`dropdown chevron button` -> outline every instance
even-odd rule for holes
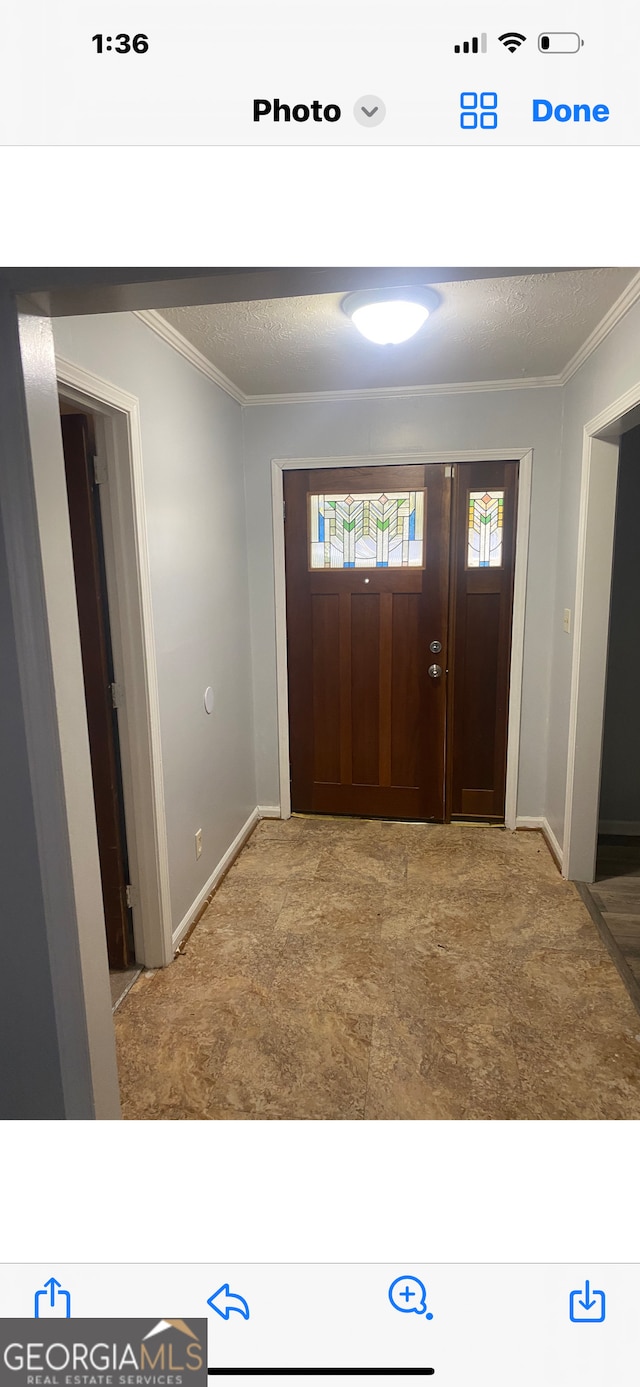
[[[354,107],[354,117],[360,124],[369,128],[377,126],[386,118],[386,105],[379,96],[370,93],[362,96],[356,103]]]

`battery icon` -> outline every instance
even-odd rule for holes
[[[539,35],[538,40],[538,49],[543,53],[566,54],[578,52],[585,42],[577,33],[569,32],[547,32]]]

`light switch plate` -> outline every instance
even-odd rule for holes
[[[563,627],[565,632],[569,634],[571,631],[571,609],[564,609]]]

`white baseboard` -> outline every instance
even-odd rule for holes
[[[564,857],[562,849],[554,833],[545,817],[533,817],[519,816],[516,820],[516,829],[537,829],[541,830],[561,872],[563,868]]]
[[[257,811],[260,819],[281,819],[281,809],[280,805],[259,805]]]
[[[557,839],[547,819],[543,818],[541,824],[542,831],[553,856],[561,873],[564,873],[564,854],[563,849]]]
[[[199,910],[238,855],[254,828],[260,817],[260,810],[255,808],[232,843],[223,856],[208,880],[180,923],[173,932],[173,946],[175,950],[197,915]]]
[[[607,821],[601,820],[598,826],[599,832],[603,834],[615,835],[640,836],[640,821]]]

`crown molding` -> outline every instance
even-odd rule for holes
[[[248,401],[248,397],[156,310],[135,310],[134,315],[144,323],[163,340],[238,403],[244,406]]]
[[[499,380],[458,383],[447,382],[440,384],[355,389],[351,390],[263,395],[252,395],[245,397],[245,405],[316,403],[367,400],[415,398],[452,394],[490,392],[508,390],[535,389],[560,386],[562,382],[559,376]]]
[[[633,278],[622,293],[568,363],[558,377],[558,383],[564,387],[618,323],[640,298],[640,270]]]
[[[335,403],[367,400],[404,399],[511,390],[557,388],[565,386],[625,315],[640,298],[640,270],[561,372],[556,375],[487,381],[456,382],[411,386],[400,386],[329,391],[276,393],[270,394],[247,394],[227,377],[156,310],[137,310],[134,314],[163,340],[239,404],[244,407],[278,404]]]

